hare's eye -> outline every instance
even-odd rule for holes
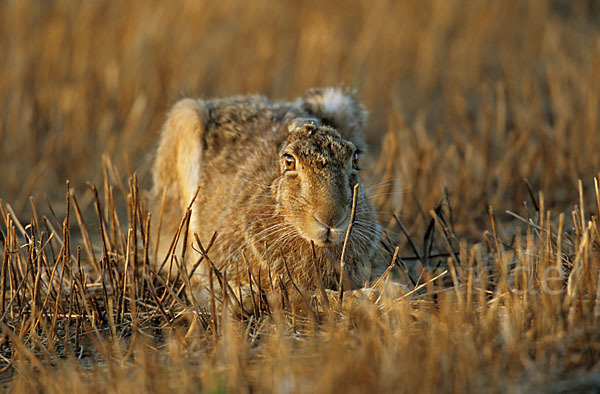
[[[352,165],[353,169],[358,170],[358,160],[359,162],[358,152],[356,152],[353,154],[352,161]]]
[[[293,156],[289,155],[285,155],[284,158],[285,165],[287,170],[295,170],[296,164],[295,159]]]

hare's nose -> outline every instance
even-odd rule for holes
[[[313,216],[316,221],[324,227],[328,229],[328,230],[337,228],[342,227],[348,216],[348,212],[344,211],[342,212],[328,212],[324,214],[314,214]]]

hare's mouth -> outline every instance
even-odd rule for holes
[[[335,227],[330,227],[323,224],[317,219],[314,217],[308,227],[308,233],[306,237],[307,240],[312,241],[317,245],[322,247],[333,246],[343,243],[347,227],[346,222]]]

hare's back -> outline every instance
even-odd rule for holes
[[[244,150],[261,147],[267,140],[273,144],[285,137],[285,122],[291,118],[304,115],[301,109],[287,102],[272,102],[261,96],[238,96],[222,99],[215,99],[204,102],[206,109],[204,148],[204,158],[208,159],[225,151],[233,151],[239,148]]]

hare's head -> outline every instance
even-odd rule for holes
[[[343,138],[339,132],[329,126],[319,125],[318,121],[309,119],[297,119],[288,124],[289,136],[280,149],[280,167],[281,175],[277,180],[275,186],[277,200],[283,217],[292,224],[301,237],[323,247],[342,244],[350,221],[354,186],[359,183],[357,196],[356,219],[364,223],[375,222],[374,210],[367,199],[358,177],[358,161],[360,153],[354,143]]]

